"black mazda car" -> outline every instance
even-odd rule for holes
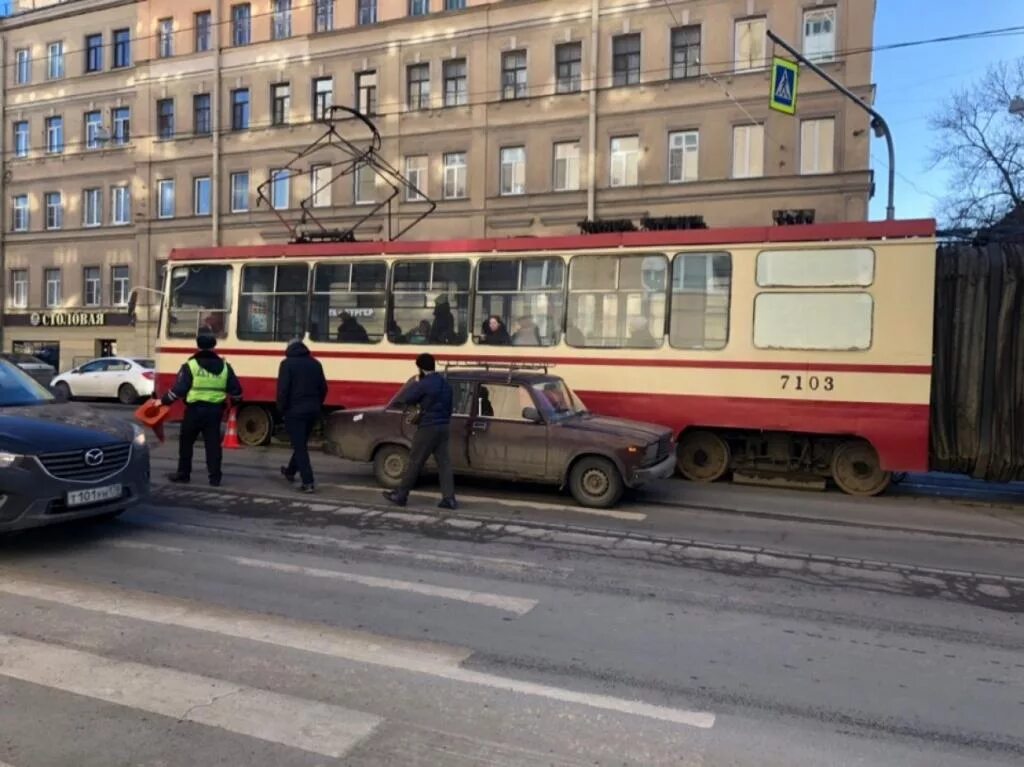
[[[45,389],[15,365],[0,358],[0,533],[81,518],[112,516],[139,502],[148,493],[150,476],[149,454],[143,430],[138,426],[83,405],[59,402]]]

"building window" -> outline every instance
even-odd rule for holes
[[[444,0],[444,11],[460,10],[464,10],[466,7],[466,0]]]
[[[126,145],[130,140],[130,107],[117,107],[112,110],[113,136],[113,145]]]
[[[422,201],[426,199],[423,193],[427,190],[428,164],[428,157],[424,155],[406,157],[405,176],[410,185],[406,189],[406,200],[410,202]]]
[[[555,143],[553,150],[553,191],[574,191],[580,189],[580,146],[578,141]]]
[[[158,57],[163,58],[173,57],[174,53],[174,25],[173,18],[165,18],[158,21]]]
[[[667,296],[667,260],[663,255],[649,254],[645,255],[624,255],[576,256],[570,261],[566,335],[567,344],[574,347],[620,348],[659,348],[664,343]]]
[[[701,28],[698,24],[674,29],[671,31],[672,79],[684,79],[700,76]]]
[[[368,165],[362,164],[356,168],[354,176],[354,196],[356,204],[371,204],[376,202],[376,171]]]
[[[313,79],[313,118],[316,120],[325,120],[330,117],[333,104],[333,77],[321,77]]]
[[[249,187],[249,173],[246,171],[232,173],[230,177],[231,212],[236,213],[247,212],[249,209],[249,198],[250,194]]]
[[[310,174],[311,194],[313,207],[318,208],[330,207],[332,203],[332,194],[333,168],[329,165],[314,165],[311,169]]]
[[[578,42],[558,44],[555,49],[556,67],[556,93],[573,93],[581,91],[581,76],[582,44]]]
[[[56,116],[46,118],[45,122],[46,138],[46,148],[48,153],[62,153],[64,149],[63,124],[62,117]]]
[[[130,270],[128,266],[122,265],[112,267],[111,273],[112,299],[111,304],[116,307],[124,307],[128,305],[131,291],[130,274]]]
[[[617,87],[639,83],[641,74],[641,35],[636,33],[617,36],[613,38],[613,85]]]
[[[28,271],[24,269],[16,269],[10,271],[10,308],[23,309],[28,307]]]
[[[209,135],[212,131],[211,99],[210,94],[195,94],[193,97],[193,133],[196,135]]]
[[[377,74],[375,70],[361,72],[356,74],[357,110],[363,114],[369,116],[375,115],[377,111]]]
[[[13,128],[13,133],[14,153],[15,157],[24,157],[28,156],[30,149],[30,130],[28,121],[19,121],[14,123]]]
[[[251,40],[251,7],[249,3],[244,3],[231,6],[231,13],[232,44],[235,46],[242,46],[250,44]]]
[[[61,192],[46,192],[44,195],[45,213],[46,217],[45,222],[47,230],[58,230],[62,228],[63,224],[63,204]]]
[[[102,71],[103,66],[103,34],[92,34],[85,37],[85,72],[90,73]]]
[[[196,52],[205,52],[211,50],[212,34],[212,17],[209,11],[194,13],[194,48]]]
[[[733,127],[733,178],[747,178],[763,176],[764,143],[764,125],[745,125]]]
[[[158,138],[164,140],[173,138],[175,134],[175,126],[174,103],[173,99],[161,99],[157,101],[157,116],[158,122],[157,126]]]
[[[102,143],[101,139],[102,125],[102,114],[98,111],[86,112],[84,116],[85,130],[85,142],[86,148],[90,150],[100,148]]]
[[[697,180],[699,163],[699,131],[692,131],[678,131],[669,133],[669,167],[668,180],[673,183],[686,182]]]
[[[193,214],[196,216],[207,216],[211,215],[212,194],[212,183],[210,177],[197,177],[194,179],[193,192]]]
[[[505,147],[500,150],[500,194],[504,196],[525,194],[526,189],[525,177],[526,167],[526,152],[525,147]]]
[[[101,288],[101,273],[99,267],[86,267],[83,271],[83,284],[84,282],[83,299],[84,305],[88,307],[95,307],[101,304],[102,289]]]
[[[834,62],[836,51],[836,8],[821,8],[805,11],[803,22],[803,53],[809,60],[820,62]]]
[[[13,197],[12,204],[12,230],[16,232],[24,232],[29,230],[29,199],[27,194],[21,194]]]
[[[446,60],[443,65],[444,95],[444,103],[446,107],[467,105],[468,101],[467,68],[467,63],[465,58]]]
[[[624,136],[611,139],[610,156],[610,187],[616,187],[638,186],[640,145],[638,136]]]
[[[53,80],[63,78],[64,74],[64,47],[62,42],[53,42],[48,44],[47,49],[47,78]]]
[[[444,199],[464,199],[467,195],[467,157],[465,152],[452,152],[444,154],[443,160],[444,166],[443,195]]]
[[[158,218],[163,219],[169,219],[175,217],[175,181],[172,179],[162,179],[157,182],[158,194]]]
[[[834,144],[835,122],[833,118],[807,120],[801,121],[801,174],[826,174],[834,172]]]
[[[272,40],[285,39],[291,37],[292,31],[292,4],[291,0],[272,0],[273,13],[272,26]]]
[[[409,111],[428,109],[430,105],[430,73],[429,64],[422,63],[407,66],[407,103]]]
[[[273,169],[270,171],[271,189],[271,204],[274,209],[279,210],[287,209],[290,204],[290,171],[286,169]]]
[[[131,38],[129,29],[119,29],[113,31],[113,68],[125,68],[130,66],[132,62],[131,51]]]
[[[324,32],[333,30],[334,26],[334,0],[315,0],[315,32]]]
[[[510,100],[524,98],[527,94],[527,55],[525,50],[505,52],[502,56],[502,100]]]
[[[408,16],[421,16],[429,14],[430,0],[409,0],[409,5]]]
[[[92,188],[83,190],[83,227],[99,227],[102,223],[102,190],[99,188]]]
[[[247,130],[249,126],[250,112],[249,89],[237,89],[232,91],[231,95],[232,101],[232,131]]]
[[[765,68],[767,64],[766,53],[766,19],[761,17],[736,21],[734,34],[735,38],[735,71],[741,71],[756,70]]]
[[[271,85],[271,123],[275,126],[282,126],[288,124],[290,112],[290,83],[280,83]]]
[[[358,0],[358,6],[357,21],[359,25],[367,25],[377,23],[377,0]]]
[[[129,186],[115,186],[111,188],[111,199],[112,217],[111,221],[113,225],[126,225],[131,223],[130,215],[131,210]]]
[[[60,269],[45,269],[44,274],[45,288],[44,303],[46,308],[56,308],[61,306],[62,302],[62,282]]]
[[[31,83],[31,55],[29,49],[18,49],[15,54],[16,64],[16,85],[22,85]]]
[[[680,349],[717,350],[726,347],[728,341],[732,270],[731,255],[727,253],[686,253],[677,255],[673,260],[669,340],[672,347]]]

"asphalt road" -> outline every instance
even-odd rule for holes
[[[301,497],[274,476],[281,452],[244,450],[229,454],[226,487],[156,485],[150,502],[113,523],[44,530],[0,540],[0,764],[21,767],[380,765],[424,766],[655,765],[1019,765],[1024,759],[1024,514],[1018,505],[972,505],[911,495],[857,503],[838,495],[673,483],[633,499],[611,515],[583,512],[552,490],[463,484],[464,511],[441,516],[429,483],[403,512],[382,507],[365,468],[317,458],[321,494]],[[155,450],[154,471],[159,475],[173,467],[173,444]]]

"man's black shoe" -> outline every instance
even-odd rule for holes
[[[280,470],[281,475],[290,483],[295,481],[295,473],[288,473],[287,467],[281,465]]]
[[[455,511],[459,506],[454,498],[444,498],[438,503],[438,508],[443,509]]]
[[[403,507],[407,505],[407,500],[403,498],[393,491],[388,491],[383,493],[383,497],[391,503],[398,506]]]
[[[306,485],[308,484],[304,484],[299,488],[299,492],[306,494],[313,494],[315,491],[315,486],[312,484]]]
[[[190,482],[190,477],[176,472],[171,474],[167,475],[167,480],[173,483],[186,484]]]

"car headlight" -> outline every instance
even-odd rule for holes
[[[2,451],[0,451],[0,469],[9,467],[19,460],[22,456],[18,454]]]
[[[133,445],[141,447],[146,445],[146,435],[144,430],[139,426],[135,424],[132,424],[133,434]]]

